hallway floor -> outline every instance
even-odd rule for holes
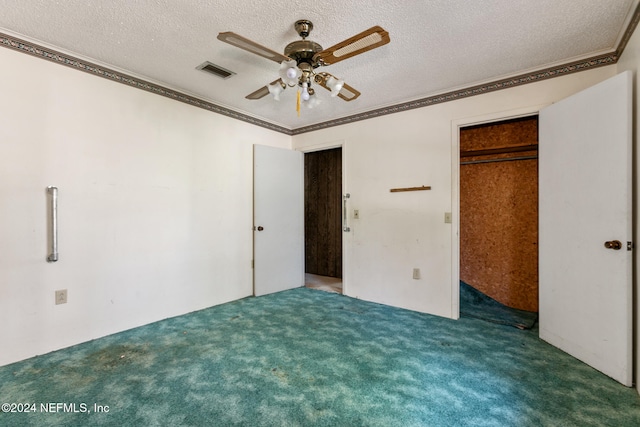
[[[342,279],[333,277],[324,276],[307,273],[305,275],[305,287],[330,292],[342,294]]]

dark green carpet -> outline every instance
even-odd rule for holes
[[[533,312],[515,309],[504,305],[479,291],[463,281],[460,281],[460,315],[464,317],[472,317],[495,323],[513,326],[522,329],[529,329],[533,327],[537,320],[537,313]]]
[[[0,426],[46,425],[77,426],[315,426],[640,426],[640,399],[634,389],[626,388],[571,357],[537,339],[537,330],[526,331],[472,319],[450,320],[351,299],[344,296],[301,288],[259,298],[249,298],[157,323],[0,368],[0,401],[36,404],[36,413],[0,413]],[[66,412],[42,413],[40,404],[76,403],[76,410],[93,409],[93,403],[109,407],[109,413]]]

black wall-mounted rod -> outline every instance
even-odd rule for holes
[[[469,165],[486,163],[503,162],[509,161],[528,160],[538,159],[538,155],[532,155],[530,156],[523,156],[506,158],[488,159],[476,160],[464,162],[461,162],[460,165]]]

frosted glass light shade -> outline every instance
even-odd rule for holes
[[[305,105],[309,108],[313,108],[321,103],[321,99],[319,99],[317,95],[312,95],[306,103],[305,101]]]
[[[344,85],[344,80],[339,80],[331,76],[327,79],[326,84],[326,86],[331,90],[331,94],[332,98],[337,96]]]
[[[302,74],[302,70],[299,69],[295,60],[291,60],[287,61],[282,61],[279,72],[280,78],[289,86],[293,86],[297,84],[299,79]]]
[[[280,95],[283,91],[284,89],[280,83],[276,81],[276,83],[268,85],[268,87],[269,93],[273,95],[273,99],[277,101],[281,100],[280,99]]]

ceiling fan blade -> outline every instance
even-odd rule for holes
[[[245,50],[271,60],[278,63],[290,60],[291,58],[267,48],[253,41],[232,32],[222,32],[218,34],[217,38],[222,41]]]
[[[280,80],[282,79],[277,79],[268,85],[264,86],[261,88],[253,92],[245,97],[247,99],[253,100],[260,99],[265,96],[269,94],[269,87],[267,86],[272,85],[282,81]]]
[[[337,96],[346,101],[350,101],[354,100],[359,97],[361,93],[349,85],[344,83],[340,91]],[[331,77],[336,78],[327,72],[317,73],[316,77],[315,82],[327,90],[331,91],[331,88],[326,84],[327,80]],[[320,78],[317,77],[320,76]]]
[[[324,65],[329,65],[365,52],[386,44],[390,42],[389,33],[379,26],[375,26],[333,46],[326,49],[314,55],[314,60],[318,61]]]
[[[351,101],[359,97],[361,93],[349,85],[345,83],[337,96],[346,101]]]

